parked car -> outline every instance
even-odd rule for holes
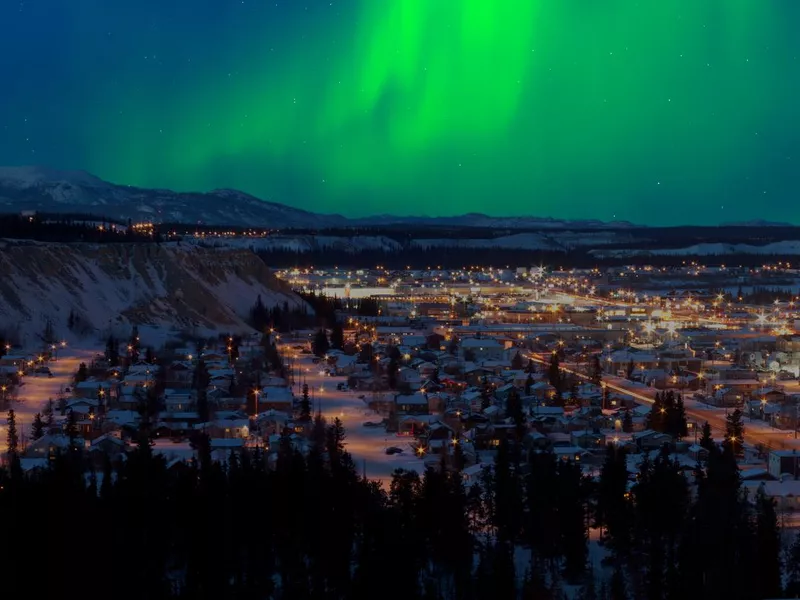
[[[392,455],[399,454],[403,452],[403,449],[398,447],[388,447],[385,451],[387,455]]]
[[[363,423],[363,427],[367,427],[375,428],[382,427],[384,423],[367,421]]]

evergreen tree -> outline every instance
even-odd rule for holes
[[[321,452],[325,448],[327,425],[325,418],[319,412],[315,415],[311,435],[311,439],[316,449]]]
[[[555,388],[557,392],[561,392],[562,380],[560,369],[560,360],[558,354],[554,352],[551,356],[551,358],[548,370],[548,380],[551,386]]]
[[[16,415],[13,408],[8,411],[7,422],[7,452],[12,456],[18,455],[19,449],[19,437],[16,425]]]
[[[75,375],[75,384],[80,383],[86,381],[88,378],[88,369],[85,363],[81,362],[77,371]]]
[[[667,421],[667,431],[674,437],[679,440],[685,437],[688,431],[686,412],[682,396],[678,394],[674,402],[670,406],[668,410]]]
[[[361,347],[359,354],[358,362],[364,364],[372,364],[374,355],[374,350],[372,344],[368,342],[364,342]]]
[[[525,383],[524,391],[526,396],[527,396],[531,395],[532,389],[533,384],[534,386],[534,380],[531,374],[528,374],[528,376]]]
[[[611,545],[617,556],[626,557],[630,551],[632,542],[631,538],[633,523],[633,507],[629,499],[628,484],[627,454],[625,449],[609,444],[607,447],[605,460],[601,469],[597,492],[597,505],[595,515],[596,524],[606,529]]]
[[[313,352],[316,356],[321,358],[325,356],[329,350],[330,346],[327,335],[324,329],[319,329],[315,335],[312,345]]]
[[[625,410],[622,421],[622,431],[626,433],[633,433],[633,420],[632,415],[630,410]]]
[[[504,439],[501,441],[495,456],[493,477],[491,481],[493,490],[493,499],[490,518],[497,532],[498,540],[512,542],[516,540],[521,530],[521,519],[523,502],[521,484],[518,473],[517,465],[512,464],[512,456],[508,442]]]
[[[609,586],[609,600],[628,600],[627,584],[621,567],[618,563],[612,575]]]
[[[755,533],[755,559],[757,563],[755,567],[756,578],[759,592],[759,598],[778,598],[782,593],[782,575],[780,555],[781,551],[781,538],[774,501],[767,496],[763,485],[758,488],[755,498],[755,510],[756,514]]]
[[[195,391],[197,412],[201,423],[208,423],[211,419],[211,412],[207,393],[211,378],[206,364],[201,356],[196,362],[192,377],[192,387]]]
[[[579,600],[599,600],[598,595],[595,578],[592,572],[590,570],[586,578],[585,582],[581,587],[576,598]]]
[[[588,553],[587,542],[587,528],[585,506],[585,487],[580,465],[571,461],[559,461],[558,470],[558,487],[559,523],[561,531],[561,547],[564,558],[564,574],[567,581],[573,584],[584,577]]]
[[[654,402],[647,416],[646,425],[647,429],[649,429],[660,432],[665,432],[667,419],[666,420],[667,409],[665,405],[665,395],[658,391],[654,397]]]
[[[398,362],[396,358],[392,357],[389,362],[387,368],[387,381],[389,388],[393,390],[397,389],[398,379],[399,366]]]
[[[598,386],[602,384],[602,379],[603,371],[599,356],[594,354],[592,361],[590,372],[590,379],[592,383]]]
[[[787,550],[786,555],[786,583],[785,596],[792,598],[796,598],[800,597],[800,531],[795,536],[793,541]]]
[[[44,436],[45,432],[45,424],[42,418],[41,413],[36,413],[33,420],[31,432],[31,436],[33,440],[37,440]]]
[[[196,390],[196,404],[198,416],[201,423],[208,423],[211,419],[210,408],[208,400],[207,388],[203,388]]]
[[[716,445],[713,439],[711,431],[711,426],[707,420],[703,425],[701,431],[701,436],[699,440],[699,445],[703,448],[710,452],[716,449]]]
[[[526,368],[526,372],[530,375],[534,374],[536,372],[536,368],[535,364],[532,359],[529,359]]]
[[[633,360],[631,359],[628,363],[626,369],[626,377],[628,380],[632,380],[633,375],[635,368]]]
[[[335,349],[339,349],[340,350],[344,348],[344,331],[342,326],[339,322],[335,322],[332,327],[330,337],[330,346]]]
[[[456,355],[458,351],[459,345],[458,339],[456,336],[452,336],[449,343],[448,348],[448,353],[451,355]]]
[[[44,418],[45,424],[48,430],[53,427],[54,421],[54,403],[52,398],[49,398],[44,410]]]
[[[742,418],[742,410],[736,409],[730,413],[726,419],[726,431],[724,444],[729,445],[734,455],[739,456],[743,455],[744,441],[744,426]]]
[[[509,394],[506,401],[506,416],[512,420],[515,426],[515,431],[517,443],[521,443],[523,437],[526,431],[526,418],[524,413],[521,399],[516,389],[512,389]]]
[[[523,357],[518,350],[514,355],[511,360],[511,368],[514,370],[522,370],[523,366]]]
[[[119,364],[119,358],[118,341],[110,334],[106,342],[105,356],[107,360],[110,367],[117,367]]]
[[[309,422],[311,419],[311,404],[309,394],[309,388],[307,384],[303,384],[302,391],[302,395],[300,405],[300,411],[299,420],[302,422]]]
[[[65,432],[69,439],[71,449],[74,450],[77,446],[76,440],[79,434],[76,415],[71,408],[67,413],[67,421],[65,427]]]
[[[329,454],[330,460],[334,463],[338,462],[341,458],[345,451],[344,442],[346,435],[341,421],[337,416],[328,428],[326,434],[326,446]]]
[[[491,400],[492,398],[489,386],[485,384],[481,389],[480,395],[481,399],[481,410],[486,410],[491,404]]]

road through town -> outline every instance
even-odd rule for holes
[[[365,401],[358,396],[371,397],[371,392],[337,390],[337,385],[347,381],[347,377],[332,377],[324,373],[325,365],[313,363],[313,355],[294,353],[294,384],[293,389],[296,396],[301,397],[303,383],[308,385],[314,413],[319,409],[329,424],[337,417],[342,421],[346,434],[345,447],[352,457],[360,474],[365,473],[368,478],[388,483],[395,469],[415,470],[421,473],[424,469],[424,462],[414,455],[408,443],[408,438],[399,437],[395,434],[386,432],[384,427],[364,427],[365,422],[380,422],[383,418],[368,408]],[[386,455],[386,448],[393,446],[403,449],[402,454]],[[284,353],[292,351],[285,349]]]
[[[49,368],[53,376],[31,373],[21,378],[21,383],[9,398],[8,409],[13,408],[15,412],[18,432],[23,446],[29,437],[30,427],[36,413],[42,411],[51,397],[55,401],[66,389],[72,385],[72,379],[81,362],[88,362],[96,352],[88,350],[71,348],[59,349],[54,359],[43,363]],[[6,414],[0,422],[0,452],[5,452],[7,445]]]
[[[769,449],[800,449],[800,440],[796,439],[794,432],[788,432],[772,428],[768,425],[745,418],[745,428],[744,439],[745,443],[755,446],[760,444]],[[726,430],[726,413],[724,409],[705,406],[693,400],[686,399],[685,404],[687,416],[698,424],[698,428],[706,421],[710,424],[714,438],[723,438]],[[657,390],[622,378],[607,375],[602,378],[608,389],[631,396],[637,401],[647,404],[653,404]],[[590,378],[586,375],[578,371],[576,365],[561,365],[561,370],[585,380]],[[536,363],[548,366],[549,362],[542,354],[531,354],[527,356]]]

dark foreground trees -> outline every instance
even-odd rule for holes
[[[18,467],[0,471],[0,513],[6,516],[0,554],[0,571],[9,582],[35,583],[36,598],[104,594],[123,599],[287,599],[392,598],[415,599],[564,598],[561,590],[583,586],[578,597],[754,599],[775,596],[781,591],[781,553],[774,507],[762,493],[750,503],[743,495],[731,449],[713,451],[696,500],[689,494],[686,476],[666,452],[641,462],[635,479],[628,478],[625,452],[610,448],[598,481],[584,475],[576,462],[559,461],[549,453],[527,455],[518,445],[504,442],[482,481],[465,486],[460,473],[443,468],[429,468],[422,474],[398,470],[386,488],[363,478],[346,449],[346,437],[340,422],[327,425],[317,416],[307,454],[296,452],[288,435],[281,438],[276,460],[267,461],[260,448],[215,463],[208,438],[201,436],[195,441],[196,460],[175,464],[154,453],[145,430],[124,462],[88,463],[78,446],[52,459],[48,467],[24,476]],[[589,559],[588,528],[593,522],[604,529],[613,562],[602,569]],[[787,584],[799,588],[800,568],[786,564]]]

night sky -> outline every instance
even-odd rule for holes
[[[0,165],[40,164],[58,168],[85,169],[112,182],[184,190],[237,188],[264,198],[312,210],[358,216],[382,213],[442,215],[470,212],[574,218],[627,219],[646,224],[716,223],[759,218],[800,223],[800,6],[799,0],[307,0],[8,0],[0,3]]]

